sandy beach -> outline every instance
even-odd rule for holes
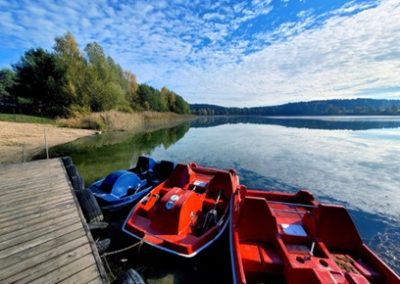
[[[27,160],[35,154],[45,149],[44,133],[44,129],[47,128],[47,139],[49,147],[69,142],[85,136],[91,135],[96,132],[92,130],[77,129],[56,127],[52,125],[28,123],[20,123],[0,121],[0,163],[15,163],[22,162],[24,159]]]

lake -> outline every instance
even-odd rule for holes
[[[154,158],[186,163],[195,162],[201,165],[222,168],[233,168],[237,170],[241,182],[251,188],[275,189],[293,193],[300,188],[307,188],[321,201],[344,205],[349,211],[365,242],[399,273],[400,265],[400,117],[203,117],[171,128],[134,134],[125,132],[119,132],[89,137],[52,149],[52,155],[70,155],[87,182],[91,182],[107,174],[113,170],[127,168],[135,164],[137,157],[142,154],[150,155]]]

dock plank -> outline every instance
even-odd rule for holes
[[[80,272],[70,277],[59,282],[61,284],[66,284],[85,283],[101,283],[100,280],[96,274],[96,267],[92,265],[88,267]]]
[[[21,251],[11,255],[8,257],[7,262],[0,262],[0,270],[4,269],[7,267],[18,264],[18,263],[27,260],[25,259],[30,259],[41,253],[51,250],[55,247],[59,247],[67,243],[69,243],[84,236],[85,236],[85,232],[80,228],[60,236],[49,240],[49,241],[33,246]]]
[[[24,222],[19,222],[18,219],[13,222],[10,222],[10,224],[1,228],[0,229],[0,236],[7,233],[20,230],[30,226],[32,226],[39,223],[48,221],[48,220],[57,218],[64,215],[70,214],[73,212],[75,212],[75,208],[71,207],[64,207],[66,208],[58,209],[60,208],[52,209],[49,210],[45,213],[41,212],[27,216],[24,218]]]
[[[0,227],[4,227],[3,222],[7,222],[8,221],[13,223],[18,222],[20,222],[16,219],[21,218],[21,219],[34,214],[44,214],[48,211],[46,210],[59,209],[69,207],[76,207],[73,199],[68,198],[65,200],[56,200],[58,201],[52,203],[44,204],[43,203],[38,206],[33,208],[25,207],[20,209],[20,210],[4,212],[0,215]]]
[[[85,256],[80,258],[79,258],[74,261],[60,267],[52,272],[41,277],[33,281],[28,282],[34,284],[36,283],[38,284],[47,283],[56,283],[61,281],[72,276],[73,275],[80,272],[94,263],[94,259],[92,255],[90,254],[89,254]]]
[[[90,253],[86,250],[91,248],[89,246],[85,241],[85,236],[79,238],[61,246],[45,252],[36,256],[21,262],[6,269],[1,273],[0,279],[2,282],[5,278],[11,282],[15,282],[16,280],[24,278],[30,275],[36,275],[32,280],[37,278],[53,270],[59,266],[62,266],[65,262],[70,263],[67,261],[76,261],[77,258],[83,256],[78,252],[82,251],[86,253],[84,254]]]
[[[107,283],[105,271],[91,235],[87,226],[61,159],[51,159],[19,164],[0,165],[0,283]]]
[[[73,214],[76,209],[71,206],[67,206],[69,207],[51,209],[47,210],[46,213],[41,212],[37,214],[34,214],[24,217],[24,221],[22,222],[18,218],[8,222],[6,226],[0,227],[0,237],[4,234],[22,229],[26,227],[53,219],[64,215]]]

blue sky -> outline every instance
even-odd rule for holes
[[[139,82],[151,84],[156,87],[168,86],[192,103],[209,103],[230,106],[252,106],[321,99],[367,97],[372,98],[400,98],[400,0],[364,1],[322,0],[216,1],[199,0],[185,1],[135,1],[103,0],[99,1],[43,0],[6,1],[0,0],[0,67],[8,67],[17,61],[26,49],[34,47],[43,47],[50,50],[54,43],[54,37],[62,35],[69,31],[73,33],[82,48],[89,42],[96,41],[102,45],[107,53],[126,69],[130,70],[137,75]]]

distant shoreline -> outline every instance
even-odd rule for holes
[[[365,99],[359,98],[357,99],[339,99],[320,101],[299,102],[273,106],[247,107],[225,107],[216,105],[202,104],[191,104],[190,108],[193,114],[202,115],[252,115],[275,116],[350,116],[355,115],[359,116],[384,115],[400,115],[400,100]]]

